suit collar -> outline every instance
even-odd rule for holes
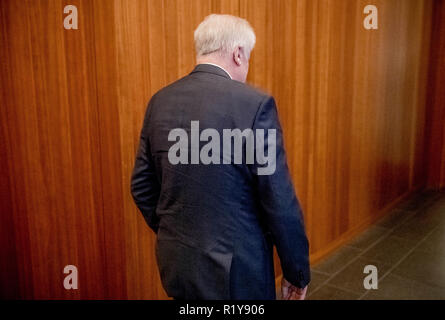
[[[226,78],[230,80],[231,78],[227,71],[218,66],[210,64],[198,64],[191,73],[192,74],[198,72],[203,72],[215,74]]]

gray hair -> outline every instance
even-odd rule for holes
[[[198,57],[204,55],[214,52],[220,51],[225,52],[230,52],[238,46],[244,48],[247,57],[249,57],[251,50],[255,47],[256,37],[252,27],[246,20],[232,15],[212,14],[204,19],[195,30],[194,35],[195,48]]]

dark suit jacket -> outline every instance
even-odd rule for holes
[[[298,287],[305,287],[310,280],[307,239],[300,206],[295,194],[287,166],[282,134],[274,98],[238,81],[233,81],[223,69],[212,65],[200,64],[190,74],[157,92],[150,101],[145,117],[131,185],[133,197],[149,226],[157,233],[156,256],[163,286],[169,296],[184,299],[275,299],[275,289],[273,255],[273,244],[277,249],[285,278]],[[175,142],[168,142],[169,131],[175,128],[184,128],[190,135],[191,121],[199,121],[200,131],[214,127],[223,137],[223,129],[276,129],[276,172],[271,175],[256,175],[257,164],[221,164],[170,164],[167,151]]]

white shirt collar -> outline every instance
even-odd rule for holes
[[[222,67],[216,64],[210,63],[199,63],[201,64],[205,64],[212,65],[218,67],[227,73],[231,79],[233,79],[229,72]]]

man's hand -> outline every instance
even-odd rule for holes
[[[282,295],[284,300],[304,300],[306,295],[307,289],[307,285],[306,287],[302,289],[295,286],[294,286],[283,277],[282,280]]]

